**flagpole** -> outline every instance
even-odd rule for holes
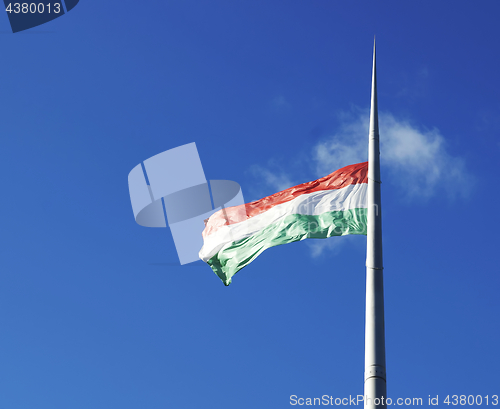
[[[380,170],[378,117],[376,71],[375,41],[374,40],[370,119],[369,140],[368,193],[367,236],[366,283],[365,351],[364,402],[365,409],[386,409],[386,373],[385,350],[384,305],[383,276],[382,248]]]

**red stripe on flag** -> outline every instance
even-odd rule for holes
[[[205,237],[213,233],[223,226],[238,223],[263,213],[275,206],[292,200],[301,195],[322,191],[340,189],[355,184],[367,183],[368,162],[364,162],[358,164],[350,165],[340,169],[320,179],[295,186],[261,199],[244,205],[236,206],[220,210],[212,215],[208,220],[205,228],[202,234]]]

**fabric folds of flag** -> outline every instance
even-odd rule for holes
[[[215,213],[207,220],[203,235],[204,243],[199,255],[202,260],[206,262],[226,285],[230,284],[233,275],[251,262],[260,254],[268,248],[309,238],[324,238],[351,234],[366,235],[367,227],[367,182],[368,162],[343,167],[329,175],[314,181],[295,186],[259,200],[243,205],[222,209]]]

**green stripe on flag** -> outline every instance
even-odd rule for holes
[[[231,284],[231,277],[251,262],[260,254],[268,248],[309,238],[325,238],[350,234],[361,235],[366,235],[367,229],[367,208],[357,208],[341,211],[328,212],[320,215],[305,215],[295,214],[286,216],[281,223],[271,224],[264,229],[244,239],[229,244],[206,262],[226,285]]]

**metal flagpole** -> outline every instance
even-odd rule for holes
[[[382,251],[380,171],[378,118],[377,97],[376,68],[375,43],[374,41],[371,101],[369,140],[368,192],[367,235],[366,286],[365,350],[365,362],[364,403],[365,409],[386,409],[386,371],[385,348],[384,309],[383,274]]]

